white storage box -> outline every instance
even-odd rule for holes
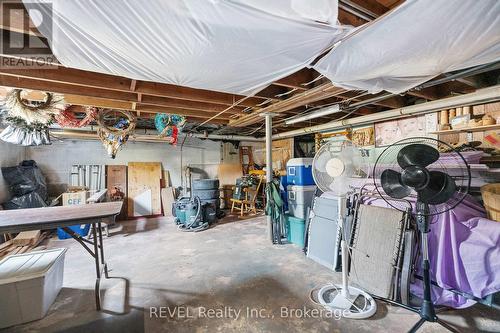
[[[0,261],[0,328],[3,328],[39,319],[44,317],[61,289],[63,281],[64,260],[66,249],[61,248],[9,256]]]
[[[287,188],[289,214],[295,217],[302,219],[306,219],[307,209],[311,207],[312,201],[316,190],[316,186],[298,186],[288,185]]]

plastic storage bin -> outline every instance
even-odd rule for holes
[[[313,197],[314,197],[316,186],[299,186],[289,185],[287,188],[289,214],[295,217],[302,219],[306,219],[307,209],[311,207]]]
[[[300,219],[292,216],[287,216],[287,220],[288,230],[289,237],[288,238],[290,242],[299,246],[301,247],[305,246],[304,245],[305,220],[304,219]]]
[[[78,225],[70,226],[69,229],[70,229],[77,234],[83,237],[87,236],[89,232],[90,228],[90,224],[81,224],[83,225]],[[61,228],[57,228],[57,234],[59,239],[68,239],[72,237]]]
[[[312,174],[312,166],[313,158],[296,158],[290,159],[287,163],[287,183],[290,185],[298,185],[302,186],[315,185],[315,183]]]
[[[0,261],[0,328],[3,328],[39,319],[44,317],[61,289],[63,281],[64,260],[66,249],[61,248],[9,256]]]

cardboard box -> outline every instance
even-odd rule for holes
[[[77,205],[86,204],[87,199],[91,196],[89,191],[79,191],[77,192],[69,192],[63,193],[62,198],[62,205],[64,206],[73,205]]]

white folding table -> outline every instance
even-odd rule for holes
[[[64,206],[40,208],[9,210],[0,211],[0,234],[33,230],[37,230],[61,228],[73,238],[80,243],[95,260],[96,275],[95,290],[95,298],[97,311],[101,309],[100,294],[100,281],[102,274],[108,279],[108,270],[107,265],[104,259],[104,250],[101,223],[102,219],[110,218],[114,218],[120,213],[122,206],[122,201],[116,202],[109,202],[84,205]],[[92,224],[91,231],[93,235],[93,241],[89,240],[73,232],[69,227],[78,224]],[[93,249],[87,245],[88,244],[92,245]]]

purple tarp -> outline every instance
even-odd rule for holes
[[[488,220],[483,207],[469,195],[460,205],[448,212],[432,217],[431,222],[431,230],[428,237],[429,241],[429,254],[431,266],[431,279],[444,289],[434,286],[432,288],[433,303],[456,308],[465,308],[476,303],[445,289],[454,289],[481,298],[500,290],[500,222]],[[422,298],[422,289],[421,282],[417,279],[411,287],[411,292]],[[386,206],[388,205],[380,199],[375,200],[367,200],[366,204]],[[420,268],[420,257],[415,264]]]

